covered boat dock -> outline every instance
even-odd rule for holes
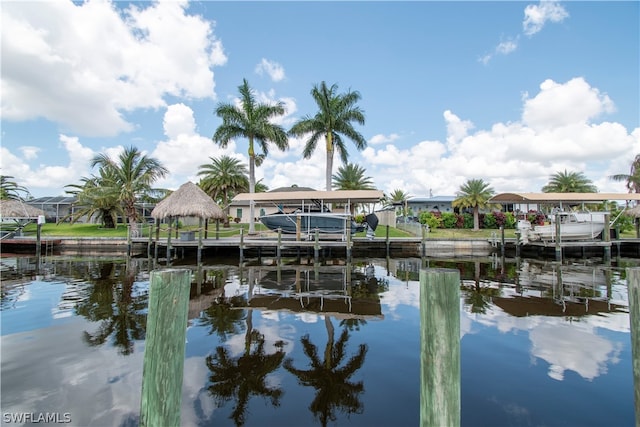
[[[497,194],[489,200],[489,203],[518,205],[525,206],[525,213],[529,211],[533,205],[537,210],[542,206],[547,206],[551,205],[563,209],[567,207],[579,205],[583,208],[588,204],[601,203],[609,201],[627,202],[626,210],[630,202],[640,207],[640,193],[520,193],[512,192]],[[563,241],[562,234],[558,232],[558,237],[552,243],[541,242],[528,242],[526,246],[535,246],[544,248],[552,246],[555,250],[556,259],[561,259],[563,248],[578,248],[584,252],[585,248],[590,248],[602,247],[605,257],[610,257],[612,245],[610,223],[611,219],[607,213],[605,217],[605,227],[601,238],[579,241]],[[636,237],[640,239],[639,222],[637,216],[635,220],[636,228]],[[519,255],[520,245],[516,243],[516,250]]]

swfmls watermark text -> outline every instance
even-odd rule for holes
[[[60,413],[62,412],[4,412],[2,416],[3,423],[9,424],[13,423],[17,424],[32,423],[67,424],[72,422],[71,414],[68,412]]]

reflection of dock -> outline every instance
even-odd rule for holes
[[[250,277],[256,282],[251,287],[248,306],[265,310],[286,310],[292,312],[310,312],[331,315],[338,318],[383,318],[378,293],[379,279],[354,269],[350,264],[341,266],[305,266],[301,265],[282,267],[248,267],[249,271],[244,273]]]
[[[563,299],[557,301],[549,297],[521,296],[516,296],[512,297],[493,297],[492,302],[509,314],[516,317],[524,317],[537,315],[546,316],[576,317],[606,313],[627,312],[626,307],[608,302],[603,300],[584,298],[583,302],[574,301],[570,301]]]
[[[519,295],[514,295],[510,297],[493,297],[492,302],[514,317],[522,317],[535,315],[550,316],[565,316],[576,317],[606,313],[627,312],[628,308],[624,301],[612,302],[612,294],[611,271],[600,266],[551,264],[528,261],[521,264],[518,272],[517,283]]]

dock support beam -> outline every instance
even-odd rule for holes
[[[632,357],[634,381],[635,418],[635,425],[640,427],[640,268],[626,268],[628,287],[629,313],[632,350]]]
[[[140,417],[140,426],[180,426],[180,418],[186,337],[187,318],[191,273],[186,269],[171,269],[162,271],[152,271],[150,277],[149,306],[146,330],[146,339],[144,355]]]
[[[556,212],[555,219],[555,260],[557,261],[561,261],[562,259],[561,232],[560,225],[560,215]]]
[[[457,269],[420,269],[421,366],[420,426],[460,426],[461,392],[460,379],[460,273]]]
[[[611,229],[609,224],[610,218],[610,214],[606,213],[604,216],[605,227],[603,233],[603,241],[604,241],[609,244],[604,246],[604,259],[606,260],[610,260],[611,258],[611,242],[610,231]]]
[[[390,255],[390,250],[389,231],[389,225],[387,225],[386,228],[386,257],[389,257]]]

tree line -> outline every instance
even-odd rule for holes
[[[366,140],[354,126],[366,124],[364,111],[357,105],[361,98],[359,91],[339,92],[337,84],[329,86],[324,82],[313,86],[311,93],[318,110],[312,115],[302,116],[288,131],[274,122],[286,112],[282,101],[270,104],[259,102],[246,79],[238,88],[240,97],[238,103],[219,103],[213,113],[223,120],[211,139],[224,149],[233,139],[247,139],[249,167],[233,156],[209,157],[210,162],[199,166],[199,186],[228,213],[230,202],[240,192],[254,193],[268,190],[267,186],[255,180],[255,168],[260,166],[268,154],[271,144],[281,151],[288,150],[288,137],[302,137],[306,139],[303,154],[304,159],[310,158],[322,139],[325,145],[326,155],[325,182],[327,190],[337,189],[352,190],[375,189],[373,182],[361,165],[349,163],[346,140],[351,140],[359,151],[367,147]],[[69,219],[74,222],[83,217],[102,221],[105,227],[114,227],[118,216],[125,217],[129,223],[139,222],[139,214],[135,205],[140,202],[156,203],[168,195],[171,191],[152,187],[157,180],[166,176],[169,172],[158,160],[144,154],[135,147],[128,147],[114,160],[103,154],[98,154],[91,161],[91,168],[98,168],[92,176],[82,178],[79,183],[66,186],[67,193],[75,196],[77,209]],[[453,203],[453,208],[473,210],[473,229],[480,229],[480,209],[498,208],[487,203],[495,193],[489,184],[480,179],[469,179],[460,188]],[[597,188],[583,173],[564,170],[552,175],[547,185],[542,188],[542,192],[597,192]],[[10,176],[1,176],[0,199],[27,199],[31,194]],[[626,183],[629,192],[640,192],[640,153],[632,163],[630,173],[613,175],[610,179]],[[406,203],[410,195],[399,189],[395,189],[381,201],[387,205]],[[333,175],[333,161],[336,150],[344,165]],[[250,203],[250,232],[254,231],[254,204]]]

